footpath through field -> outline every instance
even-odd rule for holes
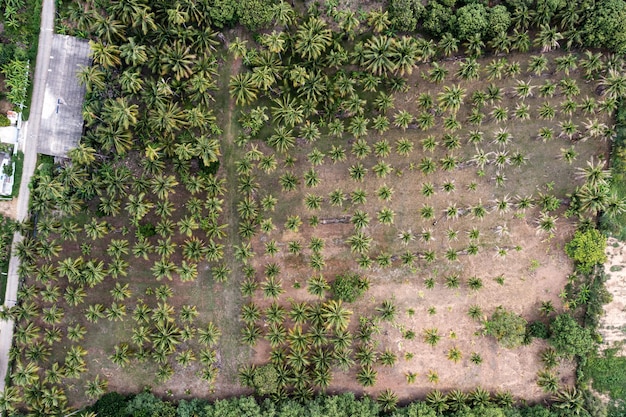
[[[30,195],[29,185],[36,166],[38,141],[45,90],[47,79],[54,24],[54,0],[43,0],[37,59],[36,64],[31,104],[30,119],[28,123],[28,130],[24,129],[23,134],[19,139],[21,149],[24,153],[24,161],[22,179],[19,192],[17,208],[17,222],[25,219],[28,213],[28,207]],[[4,391],[9,361],[9,353],[12,343],[13,330],[14,324],[13,320],[2,320],[0,324],[0,391]],[[12,249],[9,267],[5,300],[5,308],[12,307],[16,302],[19,279],[18,272],[19,260]],[[13,247],[23,239],[20,233],[15,233],[13,241]]]

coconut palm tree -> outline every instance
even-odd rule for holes
[[[548,24],[541,24],[540,29],[534,41],[534,44],[541,47],[543,53],[559,48],[559,41],[564,38],[563,34],[558,31],[556,27],[552,27]]]
[[[345,331],[349,324],[351,314],[352,316],[352,311],[342,306],[341,300],[330,300],[323,304],[322,311],[322,316],[325,322],[325,326],[328,330],[332,329],[337,332]]]
[[[613,99],[619,99],[626,96],[626,77],[622,73],[617,71],[613,69],[609,69],[607,75],[603,76],[600,81],[600,85],[604,88],[604,94]]]
[[[463,100],[465,96],[466,90],[459,85],[455,85],[449,86],[447,85],[443,87],[443,90],[438,96],[439,105],[445,110],[450,109],[454,113],[456,113],[463,103]]]
[[[470,57],[463,61],[459,64],[459,68],[457,72],[458,77],[465,80],[469,80],[478,79],[479,75],[480,64],[477,62],[475,58]]]
[[[358,383],[364,387],[368,387],[372,386],[376,383],[377,373],[371,366],[368,365],[361,368],[358,372],[356,378]]]
[[[294,50],[303,58],[307,60],[315,60],[321,57],[327,48],[331,43],[331,31],[323,20],[316,17],[311,17],[299,26],[296,32],[294,42]]]
[[[426,402],[431,409],[435,410],[439,414],[441,414],[449,408],[448,403],[447,396],[438,390],[433,390],[427,394],[426,398]],[[432,382],[436,382],[439,378],[431,378],[430,376],[433,371],[430,371],[429,376],[429,380],[432,379],[431,383]]]
[[[485,44],[482,40],[481,34],[477,32],[473,34],[468,38],[464,44],[467,54],[472,57],[479,57],[482,55]]]
[[[584,406],[585,401],[582,393],[575,387],[566,387],[565,389],[559,390],[550,398],[554,401],[554,407],[560,410],[564,410],[572,415],[583,415],[585,409]]]

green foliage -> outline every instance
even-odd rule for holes
[[[616,349],[608,349],[603,355],[591,356],[584,364],[582,368],[585,376],[592,380],[593,388],[603,393],[609,394],[613,400],[621,400],[626,401],[626,357],[616,356]]]
[[[425,12],[425,8],[419,0],[389,0],[388,7],[389,18],[393,27],[402,32],[413,32],[416,28],[417,22]]]
[[[103,417],[124,417],[128,414],[126,413],[127,401],[133,397],[131,397],[114,392],[106,393],[91,406],[86,409],[89,411],[93,411],[97,415]]]
[[[594,350],[595,346],[595,342],[591,331],[579,325],[575,319],[566,312],[555,317],[550,326],[551,335],[549,342],[556,350],[559,355],[567,357],[579,356],[583,357]]]
[[[29,84],[29,65],[28,61],[15,59],[2,66],[2,72],[5,77],[5,84],[9,91],[7,92],[6,97],[10,102],[17,105],[22,103],[26,104],[27,92]]]
[[[219,28],[232,25],[236,22],[236,15],[238,10],[237,1],[229,0],[214,0],[211,7],[209,9],[209,14],[211,17],[213,25]]]
[[[7,116],[3,114],[0,114],[0,127],[3,127],[10,126],[11,123]]]
[[[565,248],[566,252],[577,264],[577,269],[583,273],[589,273],[596,264],[603,264],[606,260],[605,248],[606,246],[606,238],[596,229],[591,228],[584,231],[577,231],[571,241],[566,244]]]
[[[487,10],[483,4],[479,3],[472,3],[458,9],[456,13],[456,33],[461,40],[465,40],[474,34],[479,34],[484,37],[484,35],[489,25],[489,22],[487,18]]]
[[[266,26],[270,23],[273,17],[271,7],[274,1],[268,0],[237,0],[239,23],[254,31]]]
[[[493,314],[490,319],[484,322],[484,333],[494,337],[505,347],[511,349],[522,345],[525,337],[527,322],[523,317],[505,309],[500,305]]]
[[[131,399],[128,403],[126,410],[127,415],[130,415],[134,417],[150,417],[154,416],[163,417],[174,417],[176,414],[176,409],[174,405],[168,402],[165,402],[156,397],[152,393],[146,392],[142,392]]]
[[[137,231],[142,237],[147,238],[151,237],[156,235],[156,229],[153,223],[144,223],[140,224]]]
[[[10,252],[10,248],[13,238],[14,224],[12,220],[4,217],[0,217],[0,270],[4,271],[8,266]]]
[[[626,3],[622,0],[605,0],[595,3],[595,7],[591,8],[585,17],[581,30],[582,35],[586,45],[596,47],[606,47],[618,53],[622,53],[626,52]]]
[[[488,23],[487,36],[490,38],[496,37],[495,36],[500,33],[507,32],[511,24],[511,16],[509,12],[506,7],[500,4],[493,7],[489,9],[488,14]]]
[[[331,285],[331,290],[334,298],[342,301],[351,303],[355,301],[363,295],[369,289],[369,280],[365,277],[363,277],[355,273],[348,273],[339,275]]]
[[[428,33],[436,37],[440,37],[443,33],[450,32],[455,27],[456,17],[451,9],[433,0],[431,0],[426,7],[426,11],[424,16],[423,29]]]
[[[254,374],[252,381],[252,385],[257,391],[258,395],[267,395],[276,392],[279,386],[278,381],[278,374],[273,364],[266,364],[255,369]]]
[[[528,334],[533,337],[537,338],[546,339],[549,337],[549,330],[547,326],[543,322],[539,321],[532,321],[528,326]]]

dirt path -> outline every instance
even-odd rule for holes
[[[609,238],[606,249],[607,261],[604,266],[608,279],[605,284],[608,291],[612,294],[613,300],[604,306],[604,315],[601,319],[598,329],[603,339],[602,348],[605,349],[611,347],[615,344],[626,340],[626,244],[613,238]],[[622,347],[618,355],[626,356],[626,348]]]

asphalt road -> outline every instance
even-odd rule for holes
[[[36,166],[38,140],[49,65],[54,24],[54,0],[44,0],[42,5],[41,22],[36,66],[35,71],[30,113],[30,118],[27,123],[27,127],[19,139],[19,145],[24,154],[24,162],[22,178],[19,192],[17,208],[17,220],[22,221],[27,217],[30,194],[29,185]],[[0,321],[0,391],[4,391],[6,377],[8,369],[9,352],[12,342],[14,322],[10,320]],[[17,272],[19,265],[19,260],[15,255],[13,250],[10,260],[5,300],[5,308],[13,306],[16,302],[19,279]],[[14,237],[14,244],[21,241],[22,237],[18,232]]]

